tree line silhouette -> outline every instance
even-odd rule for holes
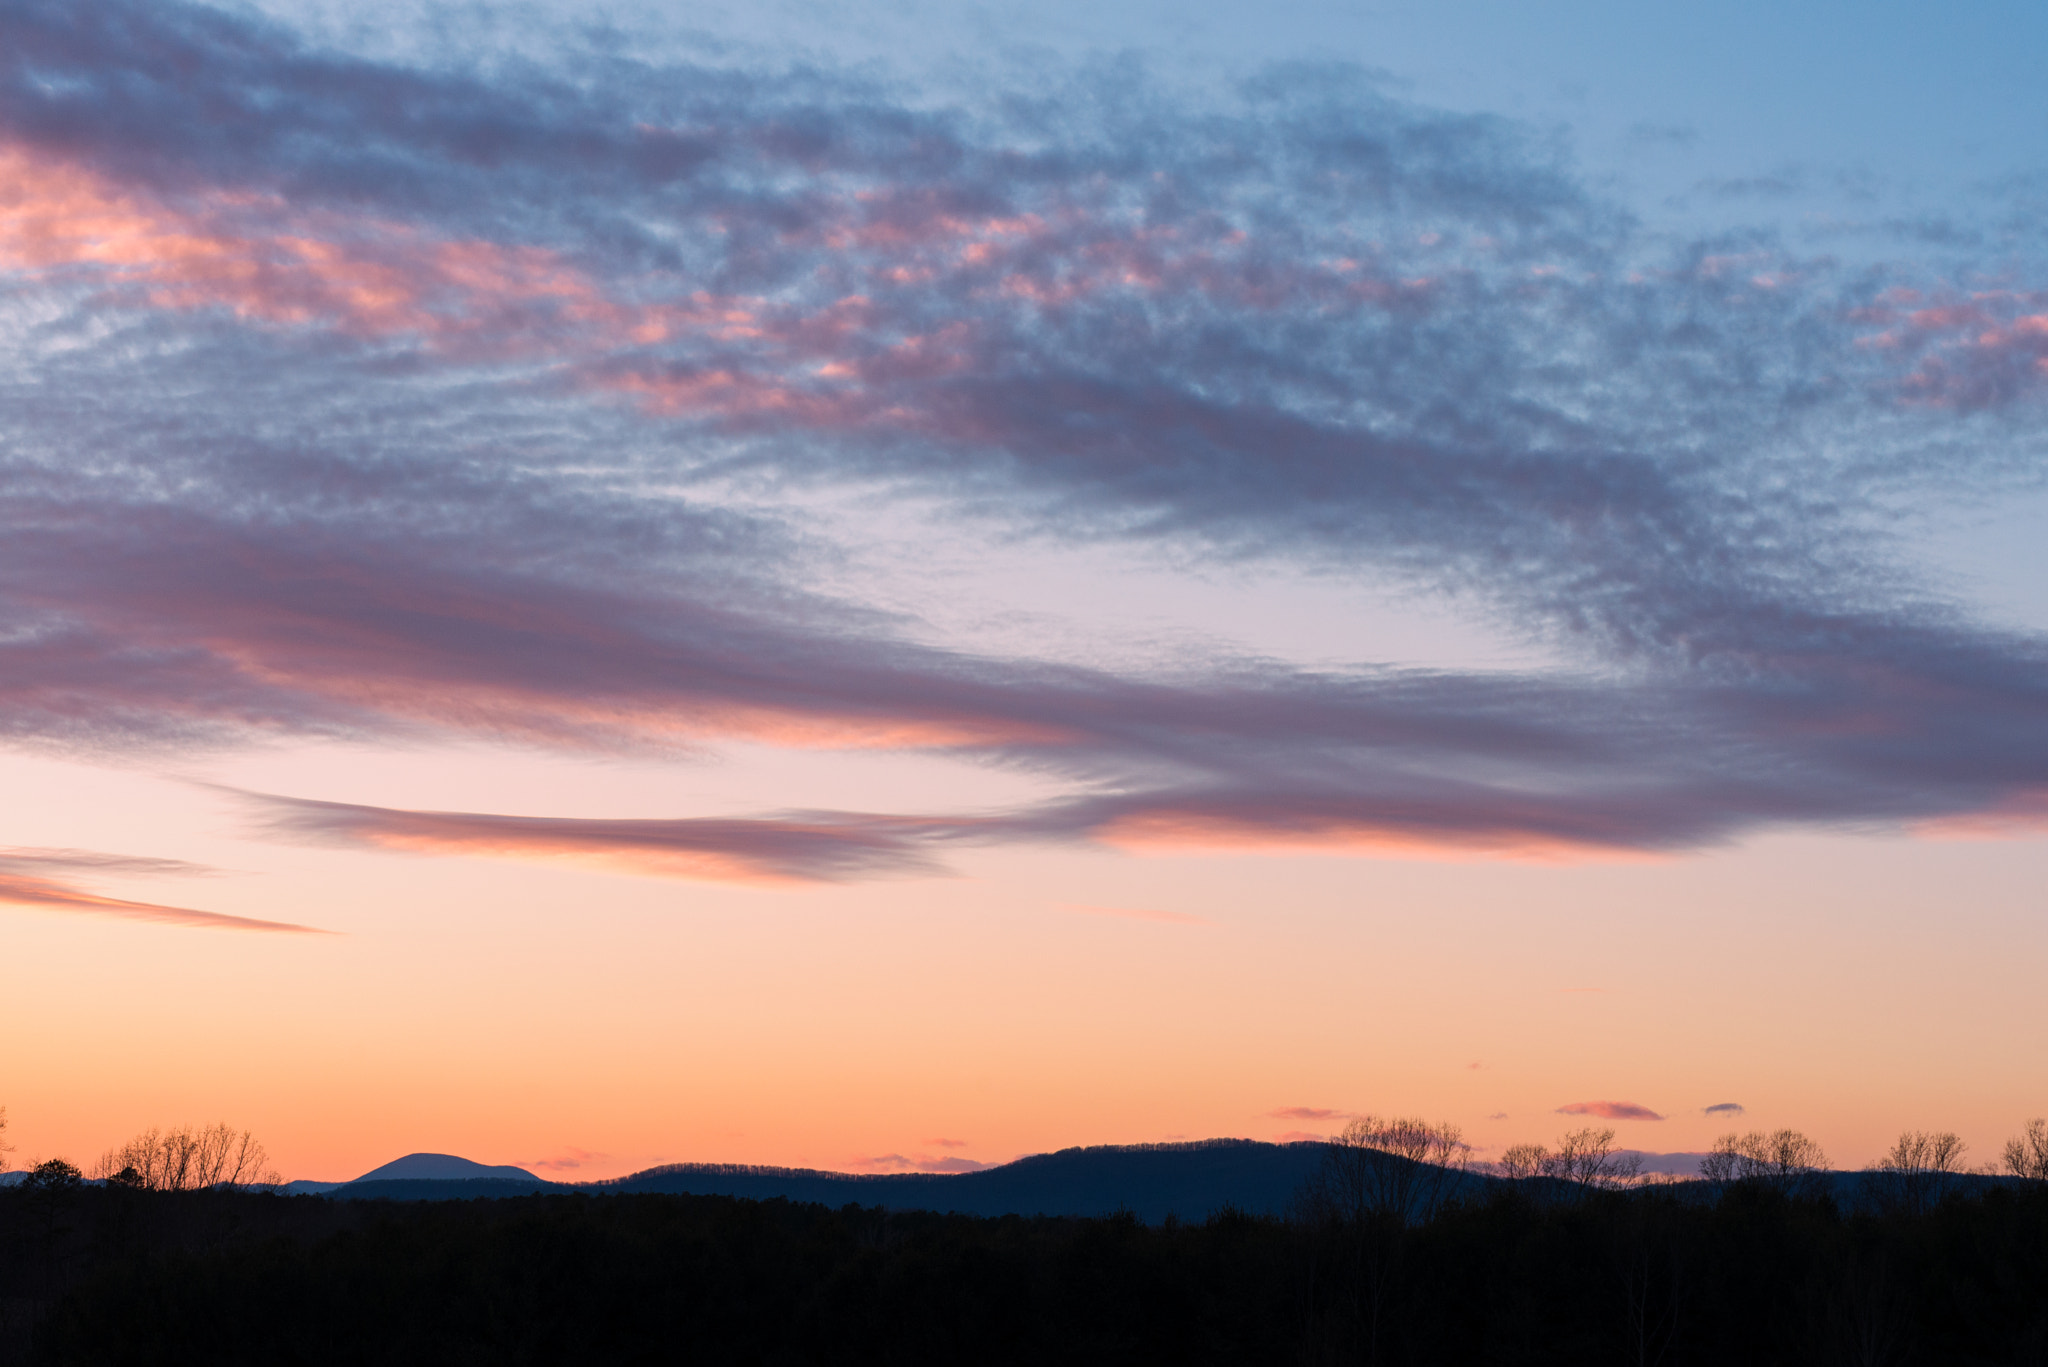
[[[1819,1145],[1792,1130],[1723,1135],[1693,1181],[1644,1177],[1601,1129],[1577,1130],[1511,1164],[1479,1165],[1454,1125],[1366,1117],[1333,1139],[1284,1218],[1222,1210],[1203,1220],[952,1215],[717,1196],[569,1193],[467,1201],[338,1201],[273,1193],[255,1140],[226,1127],[148,1132],[98,1160],[99,1182],[55,1159],[0,1192],[0,1363],[207,1363],[1062,1362],[1682,1364],[2048,1364],[2048,1124],[2033,1120],[2000,1154],[2001,1176],[1969,1171],[1953,1134],[1908,1132],[1866,1173],[1831,1173]]]

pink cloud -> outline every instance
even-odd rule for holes
[[[967,1147],[967,1141],[947,1138],[934,1138],[921,1141],[927,1146],[950,1149]]]
[[[607,1154],[569,1146],[559,1151],[557,1156],[520,1165],[530,1168],[557,1171],[571,1171],[606,1158]]]
[[[881,1155],[857,1157],[849,1161],[849,1167],[855,1170],[872,1170],[899,1171],[912,1167],[914,1161],[899,1153],[889,1153]]]
[[[1301,1106],[1276,1109],[1265,1114],[1271,1118],[1303,1120],[1348,1119],[1353,1113],[1331,1109]]]
[[[2037,786],[2015,791],[1978,810],[1929,819],[1915,825],[1915,833],[1933,839],[1999,839],[2038,833],[2048,827],[2048,787]]]
[[[1233,811],[1218,803],[1196,811],[1163,803],[1148,810],[1135,810],[1106,824],[1095,834],[1103,843],[1133,851],[1176,850],[1321,851],[1376,857],[1443,859],[1471,858],[1543,864],[1653,860],[1662,857],[1655,852],[1620,848],[1618,843],[1545,832],[1535,820],[1524,824],[1502,812],[1491,822],[1452,826],[1426,824],[1412,812],[1390,812],[1383,820],[1366,813],[1321,812],[1290,814],[1258,806]]]
[[[356,336],[415,335],[440,351],[471,357],[595,350],[655,343],[685,331],[724,342],[755,335],[753,302],[697,293],[651,305],[608,296],[594,280],[548,249],[431,236],[409,225],[342,213],[294,211],[281,197],[197,188],[175,205],[139,186],[17,146],[0,145],[0,177],[21,191],[0,205],[0,271],[93,273],[120,298],[169,310],[225,309],[243,320],[279,326],[322,326]]]
[[[1069,210],[1056,230],[1035,214],[962,219],[917,192],[868,191],[826,205],[820,227],[788,237],[784,247],[829,246],[861,284],[837,301],[799,305],[695,291],[645,299],[646,281],[600,281],[552,249],[435,235],[407,223],[333,209],[300,210],[278,195],[195,185],[174,198],[47,152],[0,144],[0,177],[21,190],[0,207],[0,271],[89,274],[115,289],[110,299],[170,310],[225,309],[244,321],[280,327],[324,327],[356,337],[409,335],[456,359],[551,357],[571,362],[597,386],[636,394],[656,413],[836,428],[875,423],[904,432],[923,425],[907,410],[862,392],[968,372],[982,354],[974,324],[958,316],[930,333],[905,332],[899,324],[932,295],[1020,301],[1044,311],[1109,292],[1201,294],[1225,305],[1269,310],[1294,304],[1384,306],[1416,297],[1415,281],[1395,286],[1320,266],[1244,265],[1259,249],[1245,234],[1147,229]],[[608,368],[604,358],[678,341],[718,344],[718,365]]]
[[[883,1172],[919,1172],[937,1174],[956,1174],[977,1171],[990,1165],[980,1161],[958,1156],[935,1157],[926,1155],[908,1156],[898,1152],[852,1159],[849,1168],[858,1171]]]
[[[1557,1114],[1580,1116],[1589,1116],[1613,1120],[1638,1120],[1661,1121],[1664,1117],[1648,1108],[1632,1102],[1612,1101],[1589,1101],[1568,1104],[1557,1108]]]
[[[1866,350],[1897,355],[1911,370],[1898,382],[1897,392],[1909,403],[1925,406],[1970,409],[1999,405],[2048,386],[2048,293],[2005,290],[1985,290],[1932,302],[1911,291],[1893,291],[1854,314],[1854,321],[1878,326],[1883,330],[1860,337],[1857,344]]]

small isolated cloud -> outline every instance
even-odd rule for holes
[[[1475,1060],[1466,1065],[1468,1070],[1481,1070],[1484,1066],[1483,1061]]]
[[[1279,1143],[1308,1142],[1321,1142],[1326,1140],[1327,1136],[1323,1134],[1297,1130],[1290,1130],[1274,1135],[1274,1142]]]
[[[1746,1113],[1746,1108],[1742,1104],[1731,1102],[1712,1104],[1704,1108],[1702,1114],[1710,1116],[1721,1115],[1738,1116]]]
[[[963,1148],[967,1146],[967,1141],[949,1138],[932,1138],[921,1141],[925,1146],[949,1149]]]
[[[1503,1111],[1492,1113],[1488,1117],[1489,1120],[1504,1120],[1509,1118],[1508,1113]]]
[[[1665,1117],[1642,1105],[1631,1102],[1602,1100],[1572,1103],[1556,1108],[1559,1115],[1588,1116],[1612,1120],[1639,1120],[1662,1121]]]
[[[606,1154],[574,1147],[564,1147],[553,1157],[522,1164],[526,1168],[554,1171],[572,1171],[607,1158]]]
[[[1149,921],[1168,924],[1206,926],[1214,924],[1204,918],[1185,913],[1162,909],[1136,908],[1074,903],[1061,903],[1060,909],[1080,914],[1117,918]]]
[[[1305,1106],[1296,1106],[1276,1109],[1265,1114],[1270,1118],[1300,1120],[1325,1120],[1350,1118],[1351,1113],[1338,1110]]]
[[[875,1171],[901,1171],[913,1166],[912,1160],[899,1153],[891,1153],[883,1155],[860,1157],[851,1160],[848,1166],[856,1170]]]
[[[938,1157],[924,1154],[909,1156],[893,1153],[853,1159],[849,1165],[853,1170],[872,1172],[918,1172],[940,1174],[956,1174],[981,1170],[990,1164],[959,1156]]]

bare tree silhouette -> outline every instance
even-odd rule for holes
[[[1547,1147],[1537,1144],[1522,1144],[1508,1147],[1496,1165],[1503,1176],[1518,1181],[1540,1174],[1550,1155]]]
[[[1616,1153],[1613,1144],[1617,1132],[1612,1128],[1596,1129],[1589,1127],[1568,1133],[1560,1138],[1557,1149],[1544,1160],[1542,1174],[1584,1192],[1614,1190],[1631,1185],[1640,1174],[1641,1155]]]
[[[1327,1144],[1323,1164],[1295,1196],[1295,1218],[1312,1229],[1333,1255],[1328,1271],[1365,1332],[1368,1362],[1379,1361],[1383,1319],[1402,1276],[1404,1233],[1410,1226],[1430,1223],[1455,1197],[1469,1167],[1470,1151],[1458,1126],[1412,1118],[1358,1117]],[[1319,1275],[1312,1265],[1311,1282]]]
[[[1817,1190],[1828,1161],[1819,1144],[1797,1131],[1782,1129],[1773,1132],[1753,1131],[1746,1135],[1729,1133],[1715,1140],[1712,1152],[1701,1162],[1701,1176],[1721,1188],[1739,1182],[1757,1183],[1791,1196],[1811,1194]]]
[[[1966,1144],[1953,1132],[1906,1131],[1875,1167],[1866,1185],[1879,1204],[1886,1209],[1918,1214],[1935,1207],[1947,1195],[1956,1175],[1961,1173]]]
[[[279,1175],[269,1168],[266,1151],[248,1130],[237,1132],[222,1122],[209,1127],[180,1127],[161,1132],[154,1127],[102,1155],[93,1168],[92,1177],[147,1190],[179,1191],[222,1187],[237,1188],[278,1183]]]
[[[2020,1178],[2048,1182],[2048,1120],[2036,1118],[2027,1122],[2021,1134],[2005,1144],[2002,1156],[2002,1165],[2009,1174]]]
[[[1343,1132],[1329,1141],[1322,1169],[1307,1185],[1299,1200],[1304,1203],[1302,1213],[1313,1221],[1333,1219],[1353,1223],[1376,1217],[1389,1217],[1405,1223],[1426,1223],[1435,1216],[1461,1185],[1470,1162],[1470,1150],[1457,1126],[1449,1123],[1431,1124],[1418,1118],[1387,1118],[1367,1116],[1353,1120]]]

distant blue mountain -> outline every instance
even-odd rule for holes
[[[956,1175],[915,1174],[861,1175],[795,1169],[695,1164],[662,1166],[610,1182],[584,1184],[581,1190],[715,1194],[765,1199],[775,1197],[834,1205],[851,1203],[989,1216],[1006,1215],[1103,1216],[1126,1210],[1149,1224],[1173,1216],[1197,1222],[1226,1207],[1261,1215],[1283,1215],[1299,1186],[1322,1162],[1326,1146],[1317,1142],[1273,1144],[1247,1140],[1212,1140],[1188,1143],[1076,1148],[1023,1158],[1002,1166]]]
[[[1634,1156],[1640,1160],[1640,1171],[1646,1174],[1657,1174],[1687,1178],[1698,1177],[1700,1162],[1709,1155],[1704,1152],[1660,1152],[1633,1150],[1620,1150],[1619,1157]]]
[[[275,1188],[284,1195],[321,1195],[349,1199],[440,1199],[521,1194],[556,1186],[519,1167],[507,1165],[484,1165],[458,1156],[415,1152],[381,1166],[350,1182],[336,1183],[300,1179]]]
[[[541,1184],[544,1180],[521,1168],[509,1165],[487,1166],[458,1156],[430,1153],[413,1153],[392,1161],[354,1179],[354,1183],[407,1180],[480,1180],[491,1179]]]
[[[450,1200],[525,1196],[545,1192],[573,1192],[579,1189],[532,1178],[521,1180],[483,1178],[479,1179],[403,1179],[354,1182],[340,1185],[323,1194],[330,1199],[361,1200]]]
[[[515,1167],[490,1167],[447,1155],[412,1154],[345,1184],[293,1182],[281,1189],[288,1194],[320,1194],[335,1199],[451,1199],[551,1192],[709,1194],[973,1214],[1087,1216],[1127,1211],[1150,1224],[1172,1215],[1196,1222],[1228,1206],[1254,1214],[1282,1215],[1302,1182],[1323,1159],[1321,1143],[1271,1144],[1248,1140],[1213,1140],[1188,1143],[1072,1148],[970,1173],[862,1175],[811,1170],[712,1164],[666,1165],[607,1182],[556,1185]]]
[[[609,1181],[569,1184],[550,1183],[518,1167],[487,1166],[449,1155],[413,1154],[343,1184],[294,1182],[281,1189],[290,1194],[322,1194],[334,1199],[437,1200],[528,1195],[540,1192],[599,1194],[637,1192],[728,1196],[978,1215],[1105,1216],[1125,1210],[1150,1225],[1172,1216],[1195,1223],[1227,1207],[1258,1215],[1284,1215],[1300,1186],[1323,1162],[1325,1145],[1311,1141],[1283,1144],[1229,1139],[1186,1143],[1072,1148],[964,1174],[853,1174],[815,1170],[715,1164],[670,1164]],[[1882,1197],[1873,1174],[1832,1171],[1818,1176],[1816,1183],[1846,1209],[1873,1207]],[[1949,1189],[1971,1194],[2012,1179],[1959,1174]],[[1461,1196],[1478,1197],[1503,1180],[1474,1172],[1461,1177]],[[1545,1179],[1531,1179],[1524,1189],[1540,1199],[1564,1190]],[[1696,1154],[1657,1155],[1682,1172],[1696,1161]],[[1712,1188],[1687,1182],[1682,1189],[1712,1200]]]

